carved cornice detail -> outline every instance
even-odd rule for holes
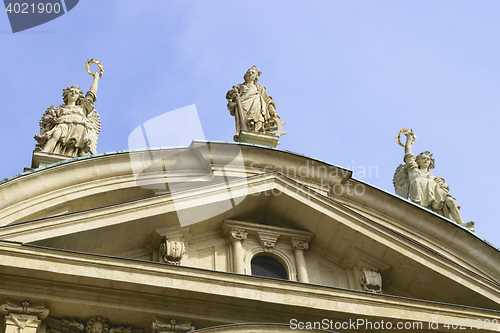
[[[182,332],[189,332],[195,330],[195,328],[190,321],[180,322],[179,322],[175,319],[171,319],[168,323],[163,321],[159,319],[156,319],[152,324],[152,332],[155,333],[159,333]]]
[[[5,314],[4,324],[6,333],[36,333],[40,325],[42,319],[44,319],[49,315],[49,310],[44,305],[36,306],[31,306],[29,302],[25,300],[19,304],[10,300],[6,300],[4,304],[0,305],[0,313]]]
[[[5,304],[0,305],[0,312],[6,315],[15,314],[22,314],[33,315],[37,317],[41,320],[45,319],[49,315],[49,310],[43,305],[35,306],[31,306],[29,302],[25,300],[19,306],[14,302],[10,300],[6,300]]]
[[[87,320],[85,324],[73,318],[64,318],[62,319],[51,317],[47,320],[48,332],[53,333],[82,333],[80,332],[89,333],[139,333],[144,331],[141,329],[138,330],[131,327],[117,326],[119,327],[110,326],[107,319],[101,316],[93,316]]]

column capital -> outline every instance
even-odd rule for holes
[[[230,240],[233,242],[242,242],[242,243],[247,239],[248,233],[243,229],[230,228],[230,234],[229,232]]]
[[[306,239],[292,238],[291,243],[292,241],[292,250],[296,251],[297,250],[304,251],[308,249],[309,248],[309,244],[307,240]]]

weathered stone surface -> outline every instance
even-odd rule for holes
[[[195,142],[192,147],[114,153],[69,161],[23,174],[0,183],[0,298],[12,298],[18,303],[25,298],[46,304],[51,316],[42,321],[38,333],[58,333],[49,330],[79,333],[82,325],[95,315],[109,319],[109,331],[138,333],[141,328],[148,333],[157,317],[165,320],[161,330],[178,329],[190,321],[199,329],[223,330],[214,326],[254,322],[288,323],[293,318],[302,321],[329,319],[340,321],[359,318],[389,321],[456,321],[474,318],[484,321],[498,315],[500,266],[498,250],[447,219],[411,202],[351,178],[348,171],[325,162],[280,150],[230,143]],[[151,183],[184,182],[183,191],[158,193],[141,187],[131,165],[155,155],[161,163],[169,154],[185,152],[203,145],[198,156],[213,172],[212,177],[201,177],[185,164],[172,164],[161,173],[143,174]],[[288,279],[252,276],[252,259],[266,256],[276,259],[284,268]],[[234,327],[241,332],[271,332],[279,330],[271,325],[256,327]],[[230,165],[227,151],[237,147],[243,159],[241,165]],[[177,260],[182,252],[178,242],[185,245],[180,265],[166,265],[164,255]],[[51,326],[49,318],[70,318],[61,328]],[[202,219],[195,219],[206,211],[215,211],[222,206],[227,210]],[[160,253],[160,244],[166,240],[173,242],[170,250]],[[194,218],[180,225],[179,210]],[[379,277],[365,274],[366,282],[359,278],[366,271],[380,273]],[[442,326],[432,332],[447,332]],[[175,327],[168,321],[176,318]]]
[[[84,95],[82,90],[78,86],[74,85],[63,90],[63,96],[64,104],[57,107],[53,105],[48,108],[43,115],[40,121],[40,134],[33,136],[37,142],[36,150],[47,153],[51,153],[73,157],[86,156],[89,152],[92,154],[97,154],[97,141],[101,126],[100,116],[94,106],[97,92],[99,73],[95,73],[93,82],[88,92]]]
[[[286,122],[282,122],[281,118],[276,112],[276,107],[274,101],[267,93],[266,88],[256,83],[261,73],[255,65],[248,70],[244,76],[244,83],[233,86],[233,89],[227,92],[226,97],[228,104],[227,106],[231,115],[235,116],[236,128],[236,133],[234,141],[257,144],[274,147],[278,144],[279,137],[284,134],[282,127]]]
[[[429,170],[435,168],[435,161],[432,154],[428,151],[423,152],[415,157],[412,152],[412,146],[415,136],[412,130],[409,131],[404,129],[402,131],[407,137],[405,145],[404,165],[398,166],[394,175],[393,183],[397,194],[414,202],[443,216],[472,231],[475,231],[474,222],[464,223],[459,212],[460,207],[453,196],[449,195],[449,187],[443,178],[434,176]]]

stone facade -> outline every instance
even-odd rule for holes
[[[0,308],[3,319],[3,330],[8,333],[65,333],[256,332],[316,331],[362,332],[366,331],[391,332],[386,323],[423,323],[418,332],[448,332],[445,322],[482,323],[500,318],[500,252],[464,228],[441,216],[408,201],[351,178],[351,171],[323,162],[281,150],[231,143],[194,142],[191,147],[150,151],[119,152],[71,160],[27,172],[0,183]],[[349,321],[363,320],[387,325],[377,330],[361,327],[335,328]],[[194,167],[181,158],[187,154],[206,162],[209,168]],[[226,157],[229,149],[237,149],[242,163],[233,163]],[[285,278],[255,276],[256,268],[270,274],[283,272]],[[165,176],[150,167],[160,162],[169,166]],[[500,327],[484,327],[478,331],[499,332]],[[326,319],[332,326],[314,327]],[[139,183],[137,170],[143,170]],[[265,258],[258,264],[254,258]]]

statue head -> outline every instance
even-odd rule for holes
[[[83,91],[78,87],[79,86],[74,85],[73,86],[63,89],[63,95],[62,93],[64,103],[67,104],[68,104],[68,96],[71,91],[73,91],[77,90],[79,93],[79,95],[78,99],[75,104],[78,105],[80,105],[84,97]]]
[[[420,166],[418,167],[423,166],[427,168],[427,171],[434,168],[435,166],[435,159],[433,158],[433,154],[428,151],[424,151],[417,155],[415,159],[417,163]]]
[[[109,327],[107,323],[107,320],[100,316],[95,316],[93,317],[87,321],[86,329],[86,333],[108,333],[109,329]]]
[[[250,69],[249,68],[244,76],[245,83],[248,80],[253,80],[255,84],[256,82],[257,84],[258,78],[262,72],[258,70],[256,66],[254,65]]]

